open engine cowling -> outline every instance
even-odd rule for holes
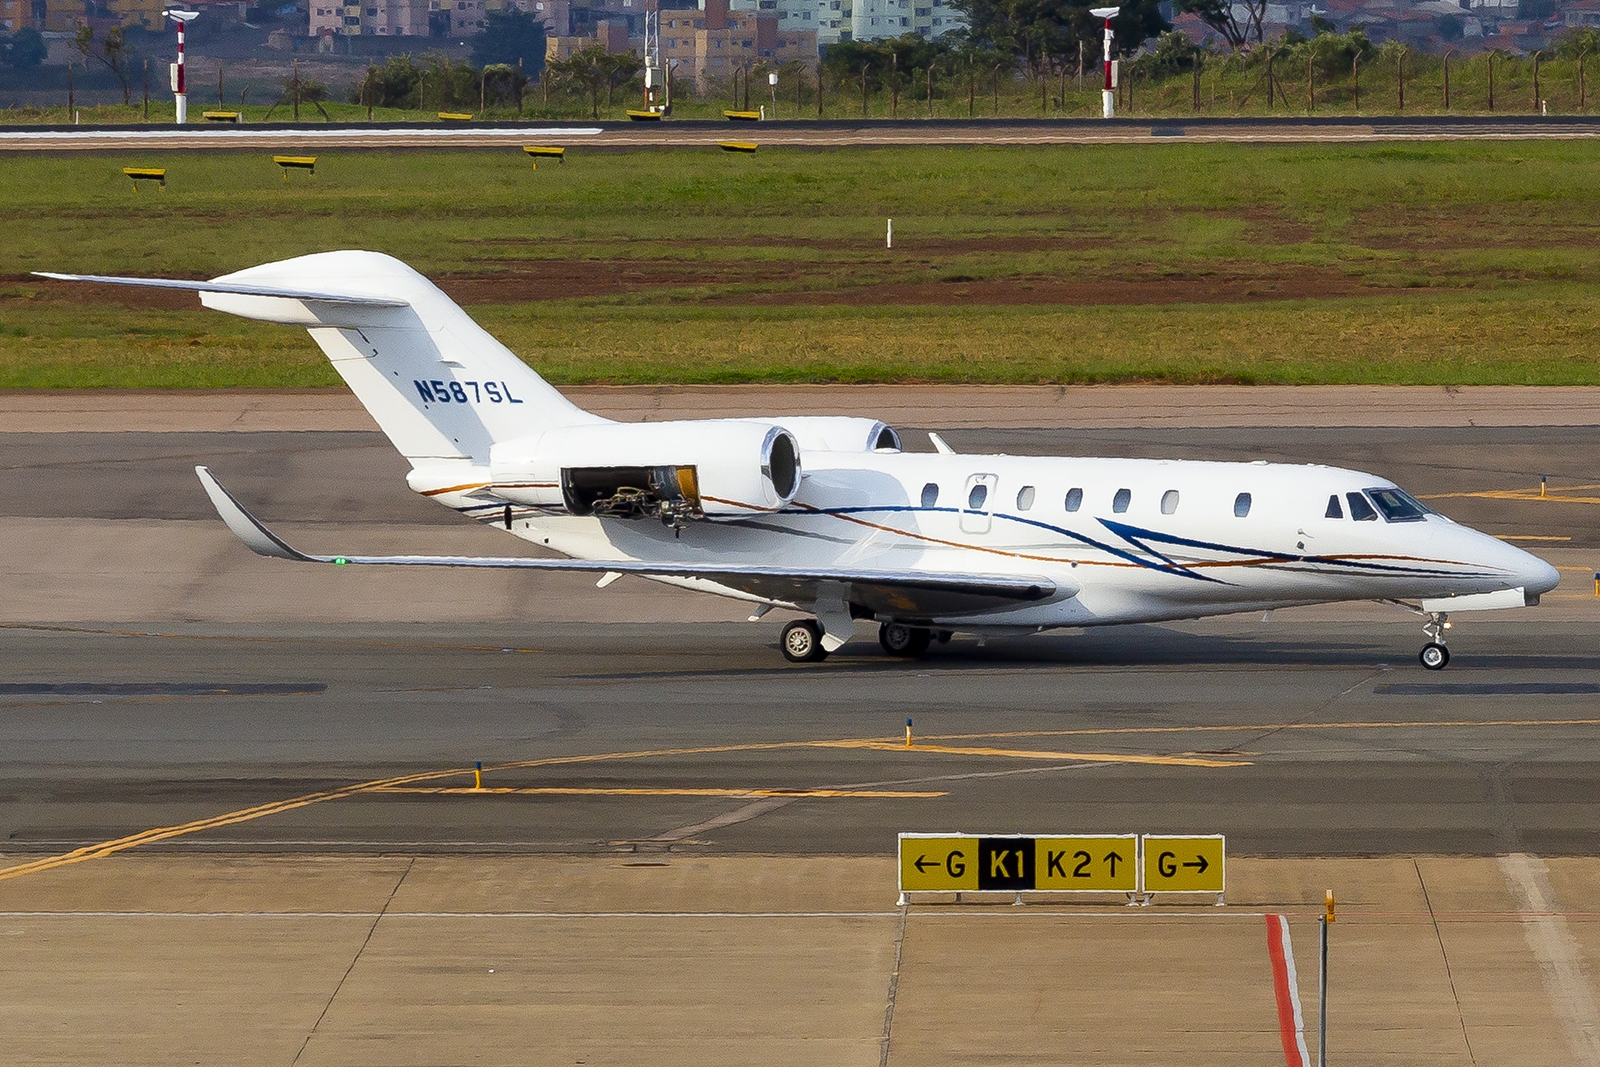
[[[628,518],[657,517],[674,524],[693,517],[731,517],[778,510],[793,500],[801,482],[800,447],[793,434],[779,426],[742,419],[651,423],[615,423],[561,428],[494,445],[490,455],[491,490],[499,497],[528,505],[561,510],[577,515],[602,515]]]

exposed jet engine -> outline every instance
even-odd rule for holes
[[[615,423],[563,427],[493,445],[490,455],[491,493],[518,503],[575,514],[638,518],[653,517],[679,528],[692,518],[727,518],[779,510],[795,498],[801,478],[799,441],[786,429],[770,424],[739,419],[653,423]]]

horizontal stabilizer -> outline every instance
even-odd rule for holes
[[[199,293],[222,293],[252,296],[273,297],[375,307],[397,308],[407,306],[405,301],[347,293],[339,293],[222,282],[64,274],[48,272],[33,272],[35,276],[64,281],[84,282],[193,291]]]
[[[293,548],[241,505],[203,465],[195,470],[224,523],[255,553],[299,562],[521,569],[702,579],[775,601],[810,603],[821,583],[847,583],[852,589],[852,598],[887,614],[939,615],[989,610],[1077,594],[1077,588],[1062,588],[1060,582],[1046,577],[857,569],[735,565],[617,560],[593,560],[510,557],[312,555]]]

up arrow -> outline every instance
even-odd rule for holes
[[[1197,862],[1186,862],[1181,865],[1187,869],[1191,867],[1197,868],[1197,872],[1203,874],[1207,869],[1209,865],[1203,855],[1197,855]]]
[[[913,863],[919,873],[924,873],[926,867],[931,866],[936,867],[940,865],[940,862],[936,860],[931,861],[927,860],[925,856],[919,854],[918,859]]]

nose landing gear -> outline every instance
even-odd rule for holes
[[[1446,644],[1446,631],[1451,628],[1447,613],[1432,612],[1428,621],[1422,628],[1429,641],[1423,647],[1419,655],[1419,661],[1425,669],[1435,671],[1444,669],[1447,665],[1450,657]]]

